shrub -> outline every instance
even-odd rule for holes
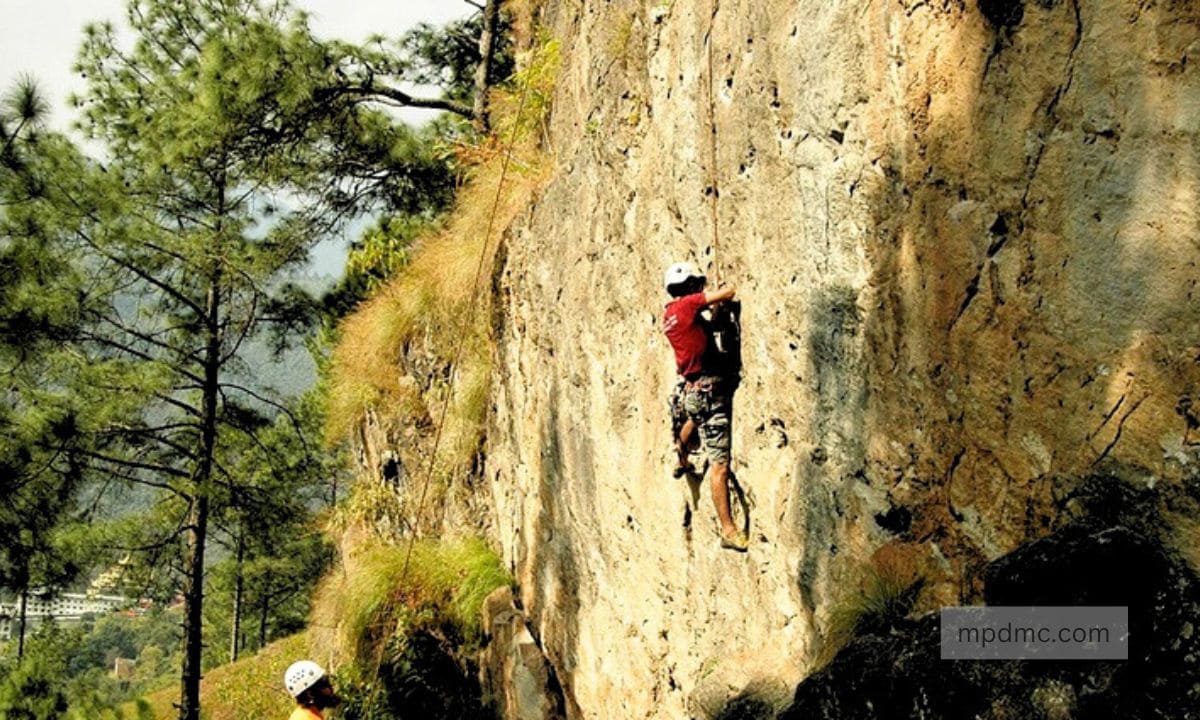
[[[876,566],[870,565],[863,568],[857,586],[832,607],[828,616],[827,629],[823,636],[815,667],[819,668],[829,663],[841,648],[857,635],[887,628],[906,617],[915,605],[924,582],[922,578],[899,570],[892,565]]]
[[[474,716],[482,705],[473,659],[482,639],[481,606],[488,593],[512,581],[497,557],[480,539],[454,540],[421,540],[410,546],[368,544],[348,553],[341,567],[332,573],[318,592],[312,620],[320,656],[330,658],[339,669],[339,680],[348,700],[342,717],[364,720],[376,717],[416,717],[429,718]]]

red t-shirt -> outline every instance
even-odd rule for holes
[[[680,375],[686,378],[692,378],[702,373],[702,360],[707,344],[707,334],[698,320],[698,313],[706,306],[705,293],[699,292],[674,300],[666,306],[663,318],[663,329],[674,350],[677,369]]]

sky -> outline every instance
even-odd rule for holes
[[[119,27],[124,24],[126,0],[0,0],[0,88],[7,89],[23,74],[33,75],[53,106],[52,126],[65,130],[74,119],[65,103],[69,93],[82,90],[82,81],[71,72],[85,24],[108,19]],[[295,6],[312,14],[311,27],[318,36],[359,42],[374,32],[396,37],[420,21],[440,24],[469,15],[475,9],[464,0],[294,0]],[[413,110],[404,116],[407,121],[418,121],[430,111]]]
[[[126,0],[0,0],[0,91],[8,91],[22,74],[34,77],[51,105],[50,126],[65,131],[76,118],[66,102],[69,94],[83,90],[83,82],[72,71],[84,26],[91,22],[109,20],[119,27],[124,24]],[[317,36],[358,42],[375,33],[396,37],[419,22],[442,24],[471,14],[476,9],[463,0],[292,0],[295,6],[312,14],[311,27]],[[345,238],[340,242],[325,243],[317,249],[313,270],[321,274],[338,274],[344,259]],[[417,123],[431,116],[430,111],[406,110],[399,114],[405,121]]]

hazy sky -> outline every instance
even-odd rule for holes
[[[99,20],[110,20],[119,26],[124,23],[126,0],[0,0],[0,89],[7,91],[20,74],[30,74],[36,78],[55,109],[52,125],[64,130],[74,119],[66,105],[67,95],[82,90],[82,82],[71,72],[85,24]],[[373,33],[398,35],[416,23],[424,21],[438,24],[467,15],[475,9],[463,0],[293,0],[297,7],[312,13],[312,28],[319,36],[358,41]],[[422,111],[413,111],[404,117],[412,122],[422,117]]]
[[[36,78],[53,110],[50,125],[65,131],[76,118],[66,101],[70,93],[83,91],[82,80],[71,72],[85,24],[100,20],[111,20],[119,27],[124,24],[126,0],[0,0],[0,92],[7,91],[22,73]],[[462,0],[294,0],[294,6],[312,13],[311,28],[319,36],[359,42],[375,32],[395,37],[419,22],[439,24],[468,15],[476,9]],[[311,269],[321,275],[339,275],[344,262],[347,240],[360,232],[363,223],[357,223],[346,230],[343,238],[330,238],[315,249]],[[407,121],[416,123],[431,115],[431,111],[405,110],[398,114]]]

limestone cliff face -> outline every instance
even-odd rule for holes
[[[1134,483],[1186,487],[1200,461],[1200,5],[1188,0],[711,0],[549,0],[540,9],[541,24],[562,43],[563,64],[547,136],[559,167],[555,178],[507,236],[498,271],[497,341],[487,465],[498,542],[520,581],[520,600],[564,690],[571,718],[707,718],[740,691],[784,696],[811,667],[831,606],[864,564],[901,563],[929,578],[929,603],[973,599],[983,563],[1049,531],[1079,478],[1103,466]],[[708,491],[672,478],[665,397],[674,379],[669,347],[659,331],[664,266],[682,257],[698,261],[720,280],[736,284],[743,303],[745,375],[735,401],[734,469],[746,494],[753,543],[747,556],[720,551]],[[712,29],[720,240],[711,242],[706,34]]]

